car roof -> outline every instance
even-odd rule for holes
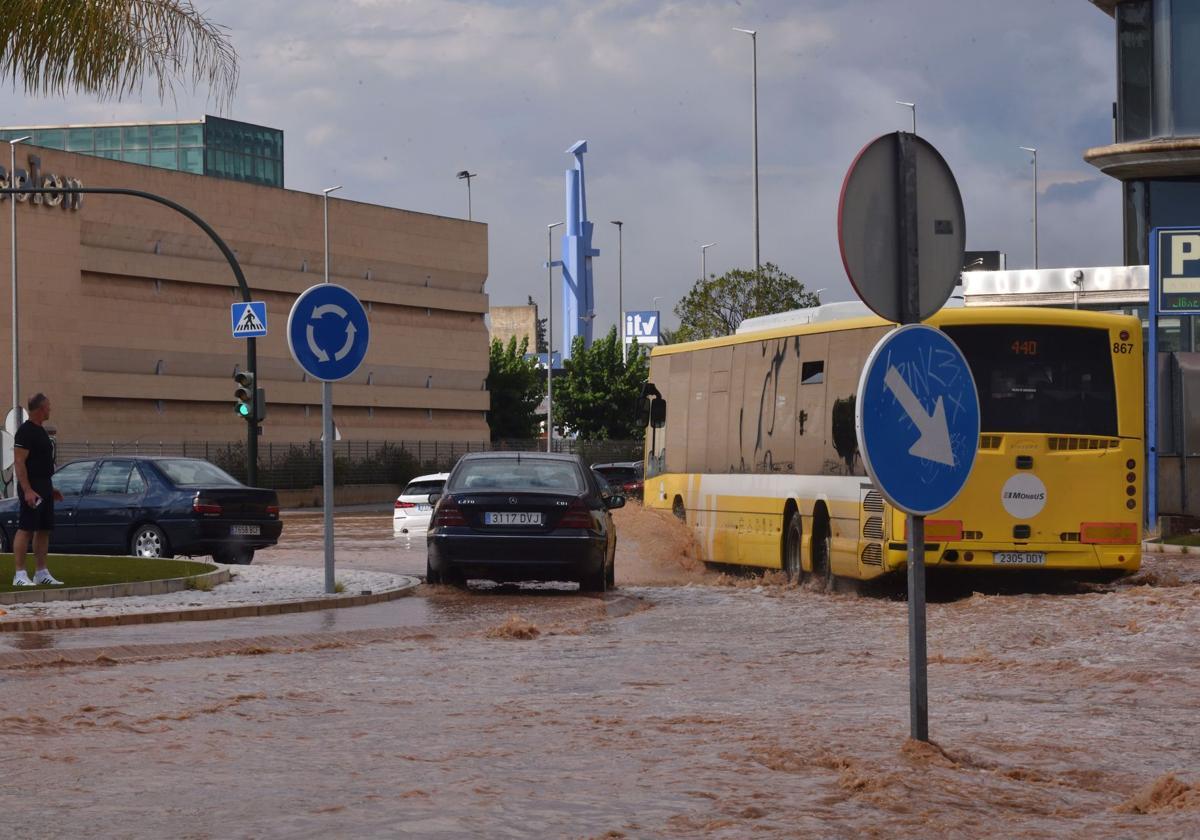
[[[566,461],[578,464],[584,460],[580,456],[572,453],[550,453],[539,451],[520,452],[506,451],[489,451],[485,452],[475,452],[464,454],[460,459],[460,463],[465,461],[485,459],[526,460],[534,459],[539,460],[553,460]]]
[[[635,468],[642,465],[642,461],[628,461],[624,462],[597,463],[592,465],[592,469],[617,468]]]
[[[180,460],[201,462],[216,466],[210,461],[204,458],[193,456],[153,455],[114,453],[103,453],[94,455],[87,455],[73,458],[64,464],[105,460],[130,460],[140,462],[156,462],[169,460],[176,461]]]
[[[409,484],[417,482],[428,481],[434,481],[439,480],[444,481],[448,478],[449,474],[448,472],[441,472],[437,473],[416,476],[408,480]]]

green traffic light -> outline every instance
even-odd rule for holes
[[[241,403],[235,407],[239,415],[244,418],[249,417],[250,413],[250,405],[247,403]]]

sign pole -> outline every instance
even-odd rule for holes
[[[913,740],[928,741],[928,706],[924,543],[925,516],[908,514],[908,565],[907,572],[908,594],[908,616],[910,720],[910,736]]]
[[[334,486],[333,453],[332,384],[326,380],[322,385],[322,434],[323,492],[325,594],[332,594],[335,590],[334,535],[333,506]]]
[[[924,516],[909,513],[908,518],[908,558],[907,567],[910,719],[910,739],[928,742],[928,714]],[[915,153],[912,147],[913,136],[902,131],[895,134],[897,161],[896,217],[899,264],[899,304],[902,324],[920,323],[919,259],[917,197],[917,170]]]
[[[1160,266],[1159,241],[1161,232],[1157,228],[1152,230],[1149,238],[1150,252],[1147,347],[1146,354],[1146,403],[1147,407],[1146,428],[1146,459],[1145,472],[1146,478],[1145,509],[1146,526],[1152,535],[1158,531],[1158,386],[1157,342],[1159,313]]]

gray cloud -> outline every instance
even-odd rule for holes
[[[1042,178],[1042,265],[1112,264],[1120,261],[1120,188],[1081,161],[1084,148],[1109,142],[1115,78],[1112,20],[1084,0],[1012,0],[1005,2],[774,0],[727,2],[400,0],[259,0],[253,3],[213,0],[207,12],[230,27],[243,61],[241,88],[230,116],[285,129],[288,187],[309,191],[344,182],[343,197],[444,215],[466,216],[466,191],[454,172],[471,168],[475,217],[488,223],[492,272],[487,287],[495,304],[545,300],[545,225],[562,218],[564,150],[578,139],[588,138],[589,209],[596,224],[598,330],[616,321],[616,232],[607,220],[624,220],[626,308],[650,307],[654,294],[673,304],[699,275],[699,244],[715,240],[707,267],[718,272],[752,262],[750,163],[750,43],[730,26],[758,28],[762,254],[833,299],[851,295],[837,251],[835,208],[841,181],[857,150],[874,136],[908,126],[908,112],[892,100],[917,101],[919,132],[941,149],[959,179],[967,212],[968,247],[1007,250],[1012,267],[1031,263],[1031,170],[1019,145],[1038,146]],[[206,110],[203,96],[180,95],[177,104],[29,100],[11,91],[0,102],[6,123],[69,122],[196,116]]]

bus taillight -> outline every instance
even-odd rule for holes
[[[1094,544],[1132,544],[1138,542],[1138,527],[1136,523],[1129,522],[1121,523],[1085,523],[1080,525],[1080,542]]]
[[[925,541],[940,543],[961,541],[963,537],[963,524],[961,520],[947,520],[925,519]],[[905,520],[904,539],[908,539],[907,528],[907,516]]]

